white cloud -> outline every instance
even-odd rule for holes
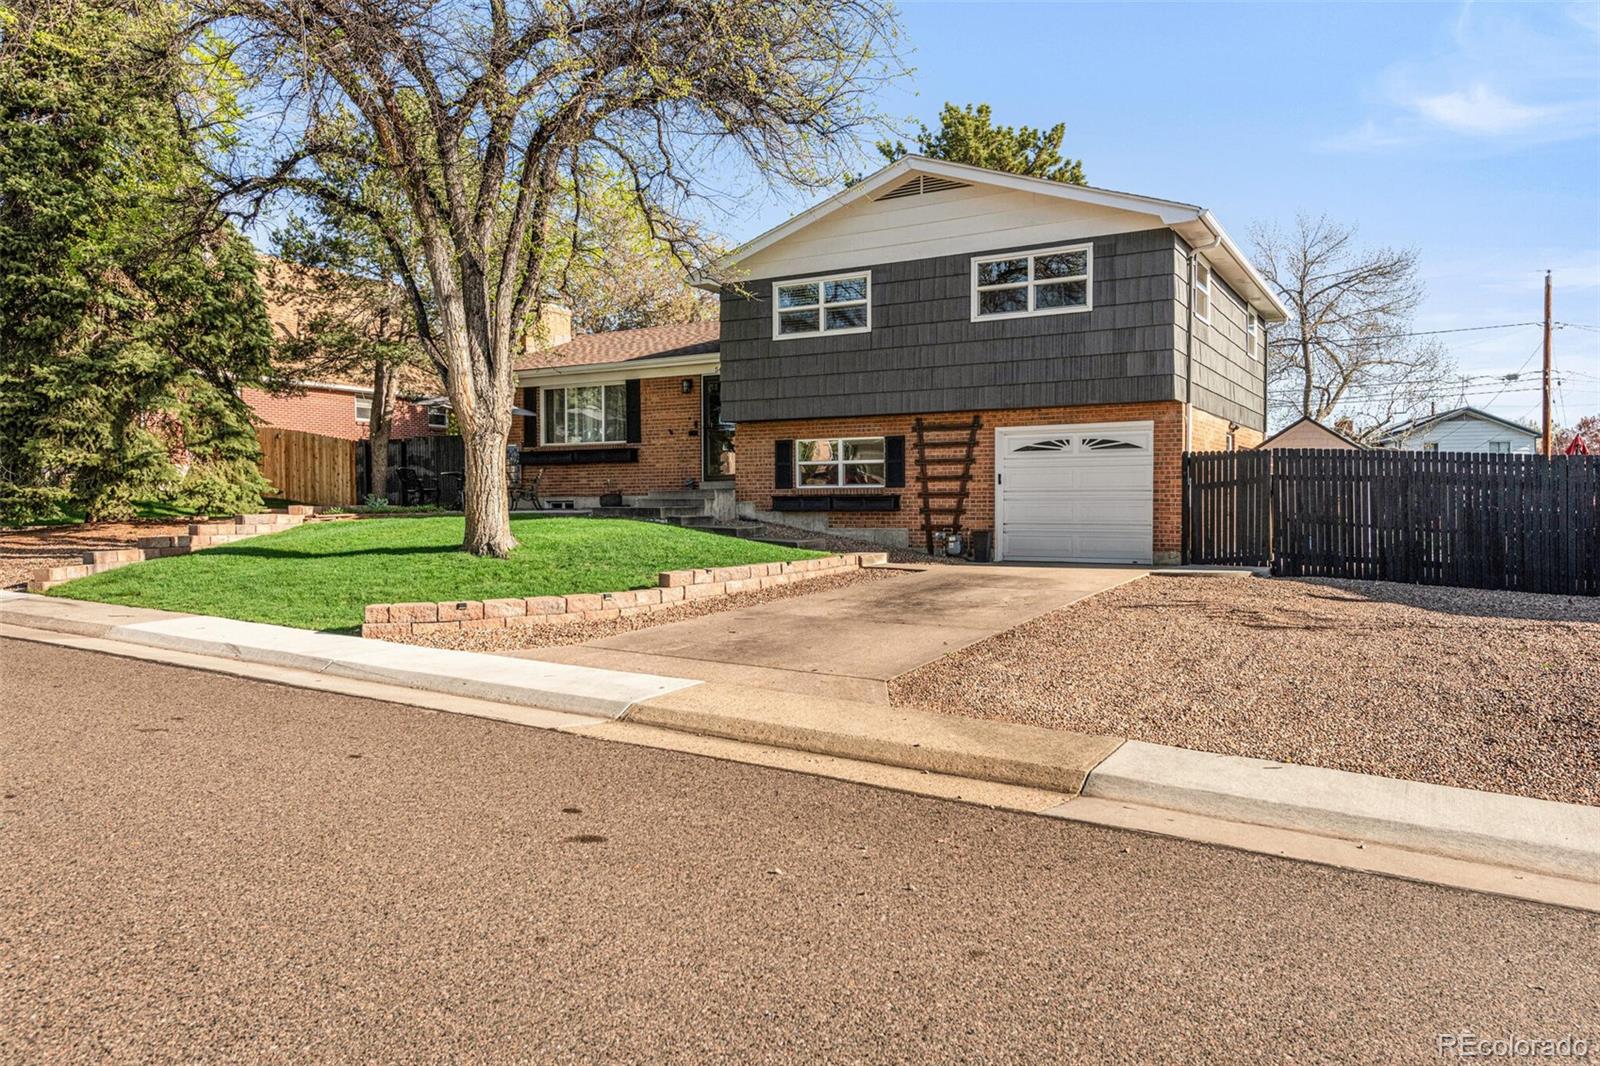
[[[1600,21],[1586,5],[1563,7],[1527,5],[1485,7],[1465,3],[1443,46],[1426,57],[1399,63],[1379,73],[1369,91],[1376,104],[1374,112],[1353,129],[1321,140],[1319,147],[1330,152],[1368,152],[1451,139],[1502,149],[1593,136],[1600,128]]]
[[[1415,99],[1411,105],[1423,118],[1457,132],[1492,136],[1522,131],[1556,116],[1564,109],[1557,107],[1523,105],[1508,99],[1485,84],[1477,83],[1468,88]]]

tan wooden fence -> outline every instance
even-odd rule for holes
[[[356,504],[356,441],[305,432],[265,426],[258,428],[262,475],[278,489],[278,495],[293,502],[323,506]]]

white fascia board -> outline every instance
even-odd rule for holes
[[[693,285],[716,292],[720,285],[711,276],[715,270],[730,268],[822,218],[908,175],[927,174],[975,185],[981,184],[1102,207],[1149,215],[1182,234],[1191,244],[1205,245],[1215,236],[1228,261],[1221,264],[1223,276],[1268,322],[1283,322],[1289,312],[1209,210],[1187,203],[1009,173],[910,154],[738,247],[711,267],[690,277]]]
[[[1233,289],[1241,295],[1267,322],[1280,323],[1288,319],[1288,310],[1274,294],[1270,286],[1209,210],[1201,210],[1192,221],[1175,225],[1173,229],[1192,246],[1204,248],[1215,240],[1218,244],[1209,253],[1202,251],[1201,255]]]
[[[547,387],[588,384],[632,378],[656,378],[718,374],[720,370],[720,353],[713,352],[679,356],[639,359],[601,364],[589,364],[515,371],[515,382],[518,387],[536,386]]]
[[[1009,173],[910,154],[738,247],[710,267],[691,276],[691,284],[714,291],[720,287],[711,275],[718,270],[734,267],[741,261],[773,245],[823,217],[873,193],[907,175],[927,174],[976,185],[980,184],[1150,215],[1170,226],[1198,219],[1203,210],[1195,205]]]
[[[308,390],[327,391],[362,396],[371,396],[372,392],[370,387],[355,386],[342,384],[295,380],[291,382],[293,388]]]

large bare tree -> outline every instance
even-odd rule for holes
[[[1417,276],[1417,254],[1413,249],[1369,248],[1358,245],[1356,228],[1319,217],[1300,216],[1290,230],[1258,226],[1252,233],[1256,263],[1290,313],[1288,322],[1273,329],[1268,350],[1268,400],[1275,422],[1305,416],[1321,421],[1343,420],[1360,436],[1400,417],[1418,413],[1452,389],[1456,371],[1443,346],[1412,334],[1412,317],[1424,293]]]
[[[554,286],[552,254],[563,224],[585,213],[586,174],[620,173],[651,231],[686,265],[702,262],[695,215],[705,176],[742,168],[774,184],[820,188],[836,180],[852,157],[858,129],[878,126],[869,100],[881,79],[891,75],[896,24],[884,0],[204,0],[211,26],[233,44],[224,57],[251,78],[256,115],[222,169],[227,193],[250,209],[277,191],[332,202],[342,211],[365,216],[390,245],[422,345],[435,357],[465,441],[466,551],[504,557],[514,546],[507,505],[505,446],[511,423],[513,365]]]

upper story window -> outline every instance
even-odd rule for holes
[[[796,473],[795,484],[802,488],[815,487],[884,486],[886,482],[886,443],[883,437],[870,438],[798,440],[794,442]]]
[[[1087,311],[1091,308],[1092,245],[1077,245],[995,257],[975,258],[972,262],[972,320],[991,319]]]
[[[442,404],[427,407],[427,424],[430,429],[443,430],[449,427],[450,408]]]
[[[870,330],[870,272],[855,273],[774,283],[774,337],[778,339],[862,332]]]
[[[371,419],[372,407],[372,401],[370,397],[356,396],[354,400],[354,418],[357,423],[369,423]]]
[[[1198,321],[1209,324],[1211,319],[1211,268],[1197,258],[1194,264],[1194,278],[1192,298],[1192,305],[1194,316]]]
[[[614,384],[574,386],[542,390],[541,441],[546,444],[588,444],[625,443],[627,438],[626,385],[620,382]]]
[[[1264,355],[1264,331],[1258,315],[1254,308],[1246,309],[1246,332],[1245,343],[1246,353],[1252,358],[1258,358]]]

